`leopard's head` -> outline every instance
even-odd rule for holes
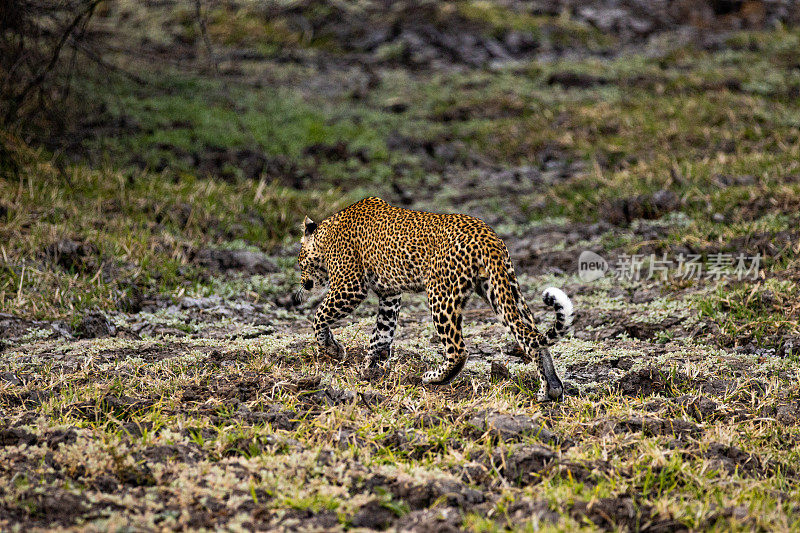
[[[298,258],[298,265],[301,271],[301,277],[300,281],[301,287],[299,296],[302,296],[302,292],[310,290],[316,285],[323,286],[328,283],[328,274],[324,258],[323,252],[318,245],[318,239],[321,231],[317,223],[306,216],[302,226],[303,235],[301,241],[301,249]]]

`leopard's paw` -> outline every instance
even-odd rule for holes
[[[536,398],[537,402],[542,403],[550,401],[550,400],[546,392],[542,390],[541,390],[537,393]]]
[[[563,386],[556,387],[552,387],[544,380],[541,381],[539,391],[537,395],[537,401],[541,403],[546,402],[557,402],[563,400]]]
[[[346,350],[344,346],[334,339],[331,338],[329,343],[323,346],[318,346],[318,356],[323,357],[327,357],[336,360],[343,360],[346,356]]]
[[[393,355],[394,351],[392,346],[384,346],[382,347],[370,349],[365,359],[365,368],[368,369],[376,366],[390,359]]]
[[[425,384],[437,384],[440,379],[440,376],[438,372],[432,370],[424,373],[422,377],[422,382]]]
[[[452,359],[447,361],[440,367],[433,370],[430,370],[423,375],[422,380],[424,384],[446,385],[453,381],[463,368],[466,362],[466,356],[458,359]]]

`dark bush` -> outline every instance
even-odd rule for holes
[[[3,0],[0,4],[0,122],[7,124],[19,123],[35,114],[50,110],[68,94],[77,54],[81,52],[92,55],[87,45],[87,26],[101,0]]]

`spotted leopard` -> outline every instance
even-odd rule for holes
[[[371,367],[391,355],[402,293],[426,291],[432,317],[438,336],[444,347],[445,362],[440,366],[423,374],[423,383],[447,384],[462,370],[467,358],[462,332],[462,312],[469,295],[474,292],[481,296],[501,319],[523,350],[526,363],[536,359],[543,398],[558,399],[563,395],[563,385],[555,370],[551,356],[547,348],[571,329],[573,314],[572,303],[565,293],[556,288],[547,288],[543,294],[544,302],[556,310],[555,324],[545,334],[537,330],[532,313],[524,301],[505,244],[487,224],[475,217],[459,214],[440,214],[408,210],[392,206],[380,199],[372,197],[359,201],[317,224],[306,216],[298,261],[301,272],[301,287],[299,295],[317,285],[329,285],[329,290],[314,316],[314,332],[318,353],[342,359],[346,350],[332,335],[330,327],[353,311],[372,289],[379,299],[377,320],[370,339],[366,366]]]

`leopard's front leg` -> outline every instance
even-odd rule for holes
[[[334,323],[352,312],[363,300],[366,296],[366,290],[362,285],[354,288],[350,287],[331,288],[326,297],[315,313],[314,330],[318,356],[326,356],[336,359],[343,359],[346,354],[345,348],[334,338],[330,328]]]
[[[369,349],[365,364],[365,368],[370,368],[375,365],[378,361],[388,359],[392,353],[392,344],[397,323],[401,299],[401,294],[393,294],[389,295],[379,294],[379,300],[378,313],[375,326],[370,341]]]

